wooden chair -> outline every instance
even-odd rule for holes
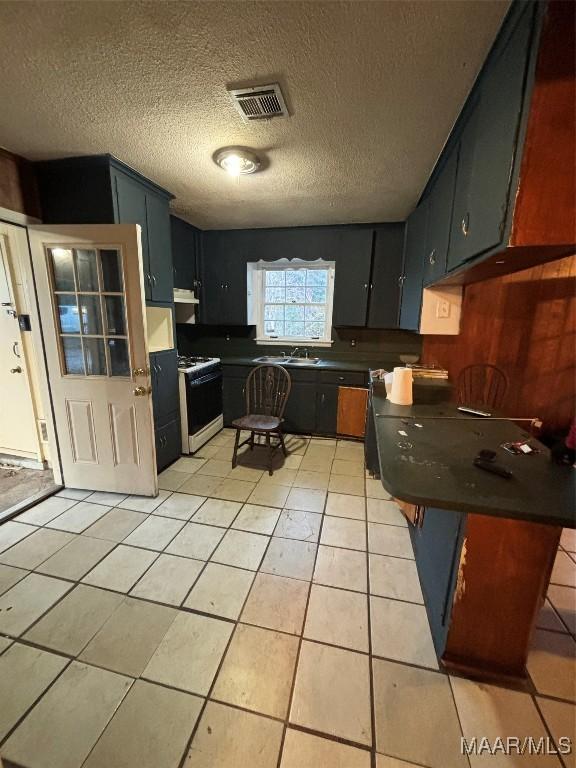
[[[489,364],[473,364],[461,369],[457,382],[457,392],[459,405],[463,405],[492,408],[499,408],[503,403],[509,384],[506,374],[496,366]]]
[[[258,366],[252,370],[247,378],[245,390],[246,400],[246,415],[232,422],[232,426],[236,428],[236,432],[232,464],[233,468],[237,466],[237,456],[238,448],[249,443],[250,450],[254,449],[254,441],[255,435],[264,436],[268,450],[268,469],[269,475],[273,475],[273,457],[276,450],[281,447],[285,457],[287,454],[282,429],[283,415],[291,388],[291,378],[287,370],[279,365],[272,364]],[[250,431],[250,437],[239,444],[241,430]],[[271,442],[271,435],[279,441],[273,446]]]

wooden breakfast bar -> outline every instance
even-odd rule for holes
[[[524,679],[530,639],[547,590],[562,528],[575,528],[575,469],[551,463],[548,449],[511,421],[468,417],[451,404],[397,406],[387,401],[383,388],[372,385],[369,419],[377,471],[385,489],[397,500],[408,519],[415,557],[437,655],[442,666],[476,677],[503,679]],[[482,470],[472,463],[480,450],[494,450],[497,462],[513,473],[509,479]],[[501,447],[503,443],[530,439],[534,454],[513,455]]]

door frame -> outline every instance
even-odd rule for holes
[[[8,226],[10,230],[8,237],[12,236],[14,250],[18,250],[22,257],[20,262],[23,272],[23,289],[26,296],[30,316],[32,340],[35,354],[35,362],[39,371],[38,386],[48,437],[47,442],[50,454],[51,469],[53,473],[55,486],[63,486],[62,471],[57,433],[55,425],[51,392],[46,361],[43,333],[37,300],[35,277],[33,272],[29,237],[26,225],[38,221],[22,214],[0,208],[0,223]]]

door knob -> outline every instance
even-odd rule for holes
[[[11,369],[10,368],[10,373],[14,374],[18,373],[22,373],[22,368],[19,366],[16,367]]]
[[[138,386],[133,389],[133,394],[138,397],[146,396],[148,393],[148,388],[142,386]]]

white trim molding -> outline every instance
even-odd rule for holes
[[[23,213],[4,208],[0,206],[0,220],[9,223],[21,226],[25,226],[35,224],[40,224],[41,220],[35,217],[29,216]]]
[[[247,312],[248,324],[256,326],[256,343],[274,345],[300,344],[309,346],[326,347],[331,346],[333,342],[331,338],[334,290],[335,262],[319,259],[312,261],[308,261],[297,258],[291,259],[283,258],[272,261],[261,260],[257,262],[248,262],[247,267]],[[264,329],[264,273],[273,270],[284,271],[288,269],[320,269],[328,271],[328,279],[326,301],[325,305],[326,311],[323,336],[318,338],[289,336],[273,337],[267,336]]]

